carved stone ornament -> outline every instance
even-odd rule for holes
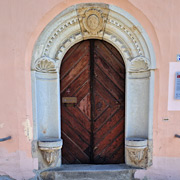
[[[41,169],[45,167],[59,167],[60,163],[60,158],[62,157],[60,157],[62,145],[63,144],[62,139],[60,140],[61,139],[51,138],[45,138],[38,141],[38,147],[41,153],[43,161],[41,163]]]
[[[48,148],[43,147],[39,147],[40,151],[41,150],[43,158],[50,167],[53,163],[57,162],[56,161],[59,157],[60,147]]]
[[[150,64],[149,60],[144,57],[137,57],[133,59],[132,58],[129,70],[131,72],[135,72],[148,71],[150,68]]]
[[[83,36],[99,36],[103,36],[103,33],[105,25],[107,18],[108,10],[106,10],[102,8],[84,7],[86,8],[80,8],[76,11],[78,11],[78,16],[82,32],[83,32]]]
[[[52,73],[57,72],[56,63],[56,61],[50,58],[46,57],[41,57],[43,58],[38,58],[40,59],[36,60],[34,70],[38,72],[47,73]]]
[[[125,147],[126,164],[131,166],[134,167],[144,168],[148,167],[148,152],[147,139],[141,138],[136,138],[130,137],[132,138],[127,138],[125,144],[126,144]]]
[[[134,164],[139,166],[141,162],[145,160],[147,155],[147,148],[139,148],[141,149],[133,148],[135,149],[131,148],[129,148],[127,149],[129,156],[129,157],[132,163],[134,163]]]

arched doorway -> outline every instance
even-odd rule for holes
[[[125,121],[125,163],[131,166],[145,168],[152,165],[152,156],[153,130],[152,126],[153,122],[153,106],[154,84],[154,70],[156,66],[155,56],[151,42],[146,32],[137,20],[128,13],[118,7],[112,5],[101,3],[86,3],[82,4],[78,4],[68,8],[57,16],[48,24],[40,35],[33,50],[31,72],[32,70],[32,89],[33,107],[34,139],[32,146],[33,157],[38,157],[39,169],[54,167],[61,167],[61,151],[63,144],[61,137],[61,119],[60,86],[59,84],[60,80],[59,72],[61,64],[65,54],[72,46],[81,41],[89,39],[97,39],[106,41],[115,47],[122,56],[126,67],[126,76]]]
[[[124,142],[125,112],[125,67],[123,59],[117,50],[107,42],[98,40],[87,40],[78,43],[71,48],[66,54],[62,62],[60,71],[61,91],[61,116],[63,145],[62,152],[62,164],[111,164],[124,163]]]

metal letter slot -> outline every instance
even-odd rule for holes
[[[77,102],[77,97],[62,97],[62,103],[69,107],[70,105],[70,107],[75,106],[75,105]]]

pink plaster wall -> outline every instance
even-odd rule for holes
[[[11,135],[13,139],[5,142],[0,142],[0,175],[9,175],[16,179],[28,179],[33,176],[32,170],[37,168],[37,161],[31,157],[31,152],[32,128],[33,124],[32,115],[31,84],[30,67],[32,51],[35,42],[44,27],[58,14],[66,8],[74,4],[85,2],[95,2],[90,0],[4,0],[0,0],[0,54],[1,55],[0,68],[0,138]],[[136,176],[142,178],[145,176],[150,177],[158,177],[158,179],[180,179],[180,145],[180,139],[174,138],[175,133],[180,133],[180,111],[168,111],[168,88],[174,88],[169,86],[169,62],[176,62],[176,54],[180,52],[179,48],[180,36],[180,26],[179,21],[180,17],[179,13],[180,1],[176,0],[111,0],[110,3],[119,7],[125,10],[135,17],[141,24],[149,35],[155,51],[157,62],[157,68],[155,76],[154,129],[154,153],[155,159],[153,167],[146,171],[137,171]],[[109,3],[109,0],[95,0],[99,2]],[[168,118],[170,121],[163,121],[163,118]],[[168,170],[173,167],[176,172]]]

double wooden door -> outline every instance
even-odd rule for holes
[[[88,41],[83,41],[73,46],[67,53],[62,61],[62,65],[60,70],[61,98],[62,140],[63,138],[62,158],[63,164],[107,164],[124,163],[124,134],[125,112],[125,68],[123,60],[118,51],[111,45],[106,42],[98,40],[86,40]]]

